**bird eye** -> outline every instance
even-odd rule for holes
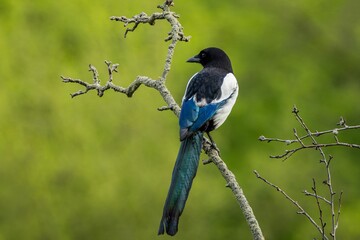
[[[200,56],[201,56],[202,59],[206,58],[207,54],[206,56],[206,53],[202,52]]]

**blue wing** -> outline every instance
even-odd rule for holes
[[[212,103],[199,107],[196,103],[193,96],[192,98],[183,101],[182,107],[179,119],[180,129],[180,140],[184,139],[188,136],[197,131],[213,117],[217,110],[223,103]]]

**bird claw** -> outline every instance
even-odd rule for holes
[[[210,147],[216,151],[217,151],[217,152],[220,157],[220,150],[217,146],[215,142],[213,140],[210,134],[208,132],[207,134],[209,138],[210,146]]]
[[[220,150],[214,142],[211,142],[211,148],[215,150],[216,152],[217,150],[217,152],[220,157]]]

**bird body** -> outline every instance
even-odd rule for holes
[[[164,234],[165,230],[170,235],[175,235],[178,229],[178,222],[184,208],[192,183],[197,171],[202,145],[203,132],[206,132],[210,137],[209,132],[221,126],[229,115],[238,95],[238,84],[233,72],[230,60],[224,51],[217,48],[208,48],[203,50],[197,55],[187,61],[190,62],[200,63],[204,68],[199,72],[193,75],[188,82],[183,99],[179,120],[180,130],[180,138],[181,144],[173,172],[171,184],[165,204],[158,234]]]

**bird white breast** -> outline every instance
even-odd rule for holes
[[[228,73],[225,77],[223,83],[221,87],[221,96],[220,98],[213,101],[213,103],[222,102],[220,101],[226,100],[226,102],[216,113],[213,118],[215,128],[217,128],[222,125],[230,113],[234,105],[238,95],[238,85],[237,81],[235,77],[232,73]]]

